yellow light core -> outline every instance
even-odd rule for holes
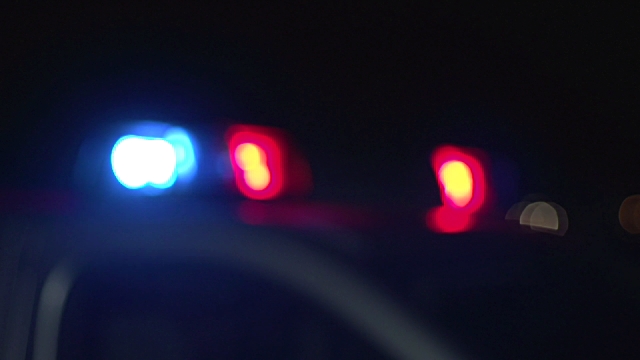
[[[238,146],[235,151],[235,157],[237,165],[244,171],[244,179],[247,185],[252,189],[257,191],[264,190],[269,184],[271,180],[271,175],[266,163],[266,153],[258,146],[251,143],[245,143]]]
[[[454,160],[444,163],[439,170],[439,179],[444,187],[446,196],[458,207],[463,207],[470,203],[473,193],[473,177],[470,168],[463,162]]]

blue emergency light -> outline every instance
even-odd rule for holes
[[[196,172],[196,159],[193,144],[188,134],[180,128],[170,128],[166,130],[162,129],[162,136],[133,135],[131,134],[120,137],[113,146],[110,159],[112,171],[119,183],[129,189],[138,189],[148,187],[159,189],[165,189],[171,187],[178,180],[190,180]],[[140,127],[138,133],[158,133],[158,127],[151,127],[147,126]]]
[[[148,185],[157,188],[168,188],[174,184],[177,176],[177,158],[176,149],[165,139],[152,138],[129,135],[119,139],[114,146],[111,155],[111,164],[114,175],[121,184],[127,188],[132,189],[138,189]]]

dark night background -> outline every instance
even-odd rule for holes
[[[594,333],[623,338],[631,348],[637,328],[637,303],[639,246],[613,237],[622,233],[617,221],[617,208],[626,196],[640,192],[640,51],[640,7],[609,4],[465,6],[451,2],[427,4],[418,1],[355,5],[307,4],[197,7],[193,5],[98,5],[64,6],[57,4],[3,6],[0,16],[0,193],[20,189],[70,190],[76,153],[83,140],[102,125],[125,120],[156,119],[186,126],[206,126],[230,120],[281,127],[292,134],[311,163],[315,182],[314,199],[414,207],[422,211],[438,202],[438,187],[429,167],[429,154],[436,145],[447,142],[483,148],[495,158],[507,158],[517,164],[520,176],[517,194],[502,205],[507,205],[538,192],[567,209],[571,231],[559,242],[534,242],[540,271],[530,281],[503,288],[495,298],[482,288],[445,301],[454,312],[492,314],[502,308],[517,309],[504,315],[504,326],[489,331],[496,344],[521,336],[511,319],[530,323],[531,349],[538,345],[535,337],[557,339],[542,318],[561,322],[568,333],[593,330],[582,323],[586,312],[618,332],[599,327]],[[485,233],[469,252],[484,260],[482,249],[512,246],[511,238],[490,239]],[[517,303],[534,293],[544,304],[525,314]],[[487,319],[478,318],[472,335],[485,334]],[[406,253],[385,251],[390,257],[415,251],[407,244]],[[402,256],[397,256],[398,270],[408,266]],[[611,286],[604,277],[611,275],[620,281]],[[601,261],[597,272],[591,268],[592,258]],[[452,254],[457,255],[456,243],[446,243]],[[576,340],[575,347],[590,352]],[[575,300],[586,300],[580,309]]]
[[[606,5],[555,6],[523,5],[500,7],[441,5],[421,5],[417,2],[388,5],[301,5],[228,7],[87,5],[74,7],[56,5],[18,6],[2,10],[2,46],[0,92],[2,186],[6,188],[68,188],[76,150],[87,132],[104,123],[125,118],[153,118],[203,124],[222,118],[285,128],[296,137],[311,160],[317,184],[316,196],[347,200],[410,202],[435,196],[427,191],[429,151],[438,143],[450,141],[504,154],[517,163],[521,171],[520,193],[542,192],[559,201],[585,203],[601,201],[603,197],[637,191],[638,130],[638,36],[636,8]]]

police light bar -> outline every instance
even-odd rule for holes
[[[301,195],[310,191],[312,184],[310,167],[304,158],[295,148],[290,138],[282,131],[274,128],[249,125],[234,125],[227,130],[226,139],[229,150],[229,156],[235,179],[236,187],[245,197],[255,200],[266,200],[275,199],[287,195]]]

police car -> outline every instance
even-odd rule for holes
[[[605,9],[581,7],[564,18],[565,9],[523,4],[499,11],[487,8],[464,9],[448,5],[373,5],[369,8],[197,8],[187,4],[175,9],[130,8],[122,12],[109,5],[92,5],[77,14],[56,3],[39,8],[20,4],[2,13],[8,48],[2,61],[0,149],[0,359],[208,359],[212,358],[321,359],[445,359],[638,358],[640,335],[638,221],[637,161],[634,41],[635,18],[632,9],[621,9],[609,25]]]

